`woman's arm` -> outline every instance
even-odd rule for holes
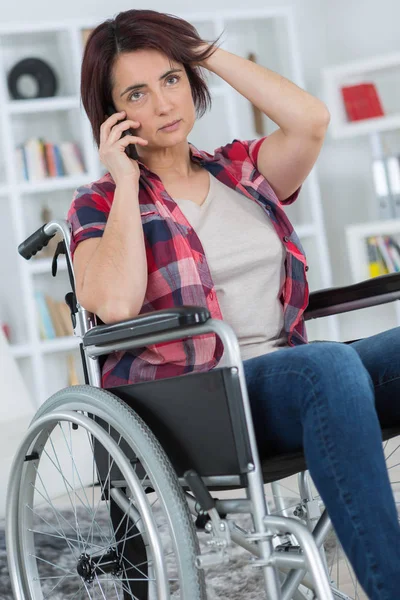
[[[104,232],[102,237],[85,240],[77,246],[74,256],[74,269],[76,277],[76,288],[78,301],[84,308],[96,314],[107,324],[134,318],[140,313],[147,287],[148,274],[145,244],[138,197],[138,183],[127,176],[126,180],[117,183],[113,202]]]
[[[264,67],[222,49],[218,48],[213,54],[199,65],[221,77],[281,128],[267,137],[262,144],[258,153],[257,168],[269,182],[280,200],[285,200],[301,185],[313,167],[321,149],[330,119],[330,114],[325,104],[284,77]]]

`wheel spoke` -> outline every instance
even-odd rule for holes
[[[56,469],[60,474],[62,478],[71,504],[71,508],[74,510],[73,504],[70,495],[67,485],[69,486],[81,503],[83,507],[88,512],[91,517],[93,513],[90,508],[88,499],[86,493],[85,489],[82,485],[81,488],[85,496],[86,500],[88,504],[86,505],[83,501],[80,496],[73,487],[63,474],[59,462],[56,451],[54,447],[53,441],[49,438],[57,463],[57,466],[51,457],[48,452],[44,448],[44,451]],[[102,538],[103,537],[101,528],[99,528],[98,532]],[[87,548],[87,540],[84,549],[85,552]],[[93,491],[95,486],[92,486]],[[108,543],[108,540],[105,541]]]
[[[69,600],[81,600],[85,597],[95,600],[122,600],[129,597],[138,600],[135,586],[148,588],[152,599],[160,578],[165,578],[165,587],[171,595],[182,594],[182,578],[192,578],[187,588],[199,593],[191,594],[191,600],[204,600],[200,575],[195,566],[197,540],[186,501],[174,491],[179,489],[179,481],[153,435],[143,428],[143,422],[108,393],[86,386],[87,401],[79,426],[80,433],[75,434],[72,424],[74,419],[66,412],[52,421],[51,410],[77,412],[74,391],[64,390],[55,396],[38,417],[45,416],[42,422],[27,432],[26,443],[32,454],[38,448],[38,459],[25,465],[18,482],[21,500],[14,505],[24,508],[25,514],[16,513],[14,539],[23,539],[18,552],[22,577],[42,592],[39,597],[48,600],[58,594]],[[111,494],[117,485],[131,490],[124,496]],[[161,569],[156,561],[159,551],[166,561]],[[109,414],[113,416],[107,424],[100,415]],[[116,482],[118,471],[127,482]],[[155,539],[148,540],[149,531],[155,532]],[[130,545],[139,549],[130,555]],[[68,402],[72,400],[75,408],[69,409]],[[159,489],[169,491],[160,497]],[[181,572],[181,564],[187,565],[185,572]],[[140,459],[132,462],[132,453]],[[114,519],[114,501],[118,510]],[[104,404],[94,402],[97,396]],[[132,467],[131,476],[125,472]],[[46,549],[55,548],[50,555]]]
[[[40,492],[36,486],[33,486],[35,490],[49,505],[52,509],[62,533],[65,540],[70,548],[71,552],[74,553],[74,549],[69,543],[65,533],[58,517],[58,515],[64,519],[68,525],[73,529],[69,522],[65,518],[60,512],[56,510],[54,506],[49,497],[48,493],[46,493],[47,498]],[[78,531],[74,529],[78,540],[79,536]],[[40,474],[37,474],[43,485]],[[37,471],[36,465],[35,467],[36,473]],[[74,557],[77,558],[77,556]],[[79,545],[79,540],[78,543]]]
[[[74,460],[72,454],[72,452],[69,448],[71,454],[72,468],[72,473],[76,472],[82,488],[83,488],[83,484],[76,466],[76,464]],[[65,440],[66,444],[68,448],[68,443],[64,432],[62,427],[61,427]],[[87,539],[86,542],[83,542],[83,548],[82,550],[83,552],[86,546],[87,548]],[[101,498],[101,496],[98,503],[99,506]],[[89,538],[90,533],[87,537]],[[97,512],[97,508],[96,506],[96,510]],[[70,430],[71,432],[71,427]],[[75,485],[74,488],[75,490]],[[76,509],[75,512],[76,514]],[[83,541],[83,537],[82,540]]]

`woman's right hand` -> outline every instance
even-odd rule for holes
[[[125,148],[131,143],[147,146],[148,141],[133,135],[126,135],[121,137],[122,132],[131,128],[139,128],[140,122],[129,120],[124,120],[126,115],[125,110],[114,114],[106,119],[102,124],[100,128],[100,139],[99,156],[101,161],[108,170],[116,183],[120,180],[132,177],[134,181],[138,181],[140,176],[139,166],[136,160],[130,159],[125,152]]]

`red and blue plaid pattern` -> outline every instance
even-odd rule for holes
[[[148,286],[140,314],[183,305],[195,305],[207,307],[213,319],[222,319],[217,296],[201,242],[176,203],[167,193],[159,177],[147,169],[143,163],[139,162],[141,174],[139,184],[139,202],[146,247],[148,271]],[[306,258],[300,242],[281,205],[295,202],[301,188],[281,203],[268,182],[257,169],[257,155],[263,139],[244,141],[236,140],[215,150],[213,155],[189,145],[192,160],[200,164],[221,182],[258,203],[265,211],[287,251],[286,266],[286,278],[281,297],[284,314],[284,328],[287,333],[289,346],[307,343],[303,315],[308,303],[308,287],[306,277]],[[106,358],[102,373],[102,384],[104,388],[210,370],[218,364],[223,352],[222,343],[214,333],[188,339],[159,343],[147,347],[112,353]],[[85,239],[102,236],[113,200],[116,185],[108,172],[101,179],[76,189],[67,217],[72,229],[71,253]]]

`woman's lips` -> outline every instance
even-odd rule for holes
[[[161,128],[162,131],[166,131],[166,132],[170,131],[174,131],[174,130],[178,129],[178,128],[180,124],[181,120],[179,120],[168,126]]]

